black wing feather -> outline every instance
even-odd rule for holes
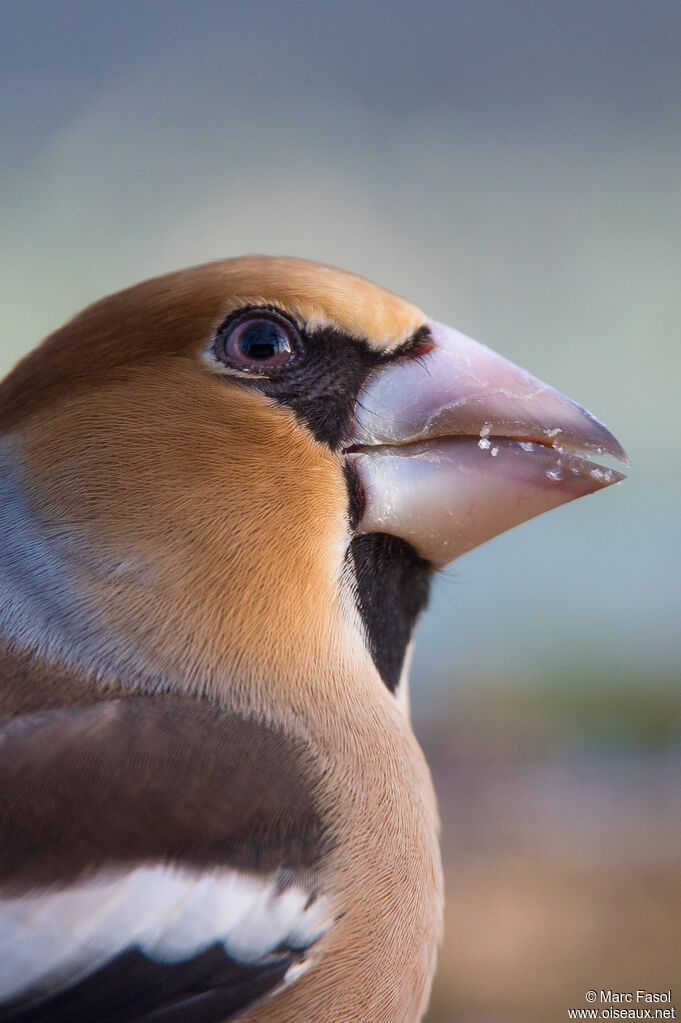
[[[50,997],[32,997],[0,1008],[0,1023],[147,1023],[222,1023],[235,1017],[282,983],[286,971],[300,956],[294,953],[283,954],[261,963],[243,964],[231,959],[220,944],[216,944],[197,956],[179,963],[165,963],[152,960],[136,948],[127,950],[84,979]]]

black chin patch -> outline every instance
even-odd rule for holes
[[[375,664],[389,691],[394,692],[399,682],[407,647],[418,617],[427,605],[431,579],[434,571],[432,565],[420,557],[412,546],[405,541],[389,534],[373,533],[356,537],[349,547],[349,557],[356,579],[356,602],[367,632],[367,640]]]

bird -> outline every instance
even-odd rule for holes
[[[600,420],[487,347],[428,317],[416,306],[355,274],[298,258],[248,256],[221,260],[144,281],[88,306],[19,362],[0,387],[0,1023],[153,1023],[284,1023],[416,1023],[426,1012],[442,931],[443,889],[436,802],[428,767],[410,725],[408,678],[413,633],[436,573],[460,555],[526,519],[617,482],[624,475],[592,460],[600,452],[626,463],[624,450]]]

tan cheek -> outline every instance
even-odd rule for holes
[[[166,633],[193,618],[192,633],[205,632],[205,644],[213,643],[225,619],[227,600],[232,636],[244,634],[244,649],[253,645],[250,631],[261,626],[280,636],[290,632],[292,610],[308,603],[300,618],[313,640],[332,599],[348,539],[347,496],[341,467],[334,454],[312,440],[290,412],[272,408],[259,396],[185,367],[140,371],[127,385],[113,385],[35,420],[28,428],[29,469],[43,513],[54,523],[77,527],[93,557],[93,565],[129,561],[144,568],[132,580],[155,589]],[[123,626],[131,598],[124,575],[116,579],[117,606],[108,610]]]
[[[43,498],[54,511],[69,517],[75,511],[82,522],[91,522],[106,534],[133,529],[152,533],[170,516],[178,529],[208,511],[247,519],[252,530],[290,505],[311,504],[318,515],[339,499],[339,466],[334,456],[312,440],[288,411],[273,408],[262,397],[181,365],[132,372],[126,384],[113,384],[61,406],[53,406],[27,426],[23,434],[32,478],[44,481]]]

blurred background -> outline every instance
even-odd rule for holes
[[[432,765],[441,805],[448,893],[447,932],[429,1023],[551,1023],[584,1006],[587,988],[673,990],[681,1013],[681,628],[678,423],[681,358],[681,10],[678,0],[453,0],[386,2],[125,0],[2,0],[0,39],[2,226],[0,233],[1,370],[84,304],[139,279],[208,259],[254,251],[305,256],[355,270],[411,299],[436,317],[487,343],[585,404],[608,423],[628,449],[633,465],[627,482],[528,523],[457,562],[439,581],[419,634],[413,674],[414,722]]]

